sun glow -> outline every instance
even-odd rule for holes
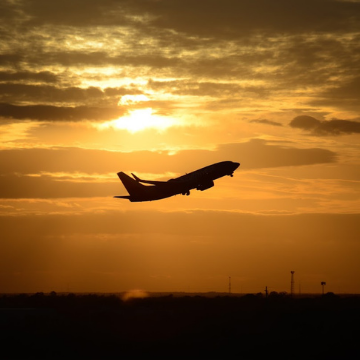
[[[104,129],[111,128],[122,130],[126,130],[132,133],[138,132],[146,129],[153,128],[162,131],[176,124],[175,120],[171,118],[155,115],[154,116],[153,111],[150,107],[145,109],[139,109],[130,111],[128,116],[125,116],[115,120],[108,121],[98,126],[100,129]]]

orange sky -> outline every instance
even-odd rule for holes
[[[72,291],[113,292],[141,289],[145,291],[227,291],[231,275],[233,292],[251,293],[263,291],[290,291],[290,271],[295,270],[295,292],[321,292],[320,281],[327,281],[326,290],[338,293],[360,293],[360,279],[360,5],[360,1],[281,0],[223,1],[151,0],[65,0],[58,2],[43,0],[3,0],[0,5],[0,226],[0,292]],[[167,180],[224,159],[242,163],[233,176],[216,180],[213,188],[149,203],[132,203],[112,196],[128,194],[115,173],[122,171],[150,179]]]

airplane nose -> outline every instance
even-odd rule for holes
[[[234,167],[234,172],[240,165],[240,163],[234,162],[233,163]]]

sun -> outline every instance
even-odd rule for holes
[[[144,109],[138,109],[129,111],[129,115],[120,118],[115,120],[108,121],[100,125],[100,128],[112,128],[122,130],[126,130],[131,133],[135,133],[146,129],[153,128],[159,131],[163,131],[170,127],[175,125],[175,120],[171,118],[160,116],[153,114],[153,108],[146,108]]]

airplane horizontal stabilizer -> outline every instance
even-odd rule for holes
[[[154,185],[162,185],[168,183],[165,181],[159,181],[147,180],[143,180],[136,176],[135,174],[131,173],[131,174],[136,181],[138,183],[142,183]]]
[[[126,199],[130,200],[130,196],[114,196],[114,198],[117,198]]]
[[[140,180],[135,174],[131,173],[131,174],[137,182],[141,182],[141,178]]]

